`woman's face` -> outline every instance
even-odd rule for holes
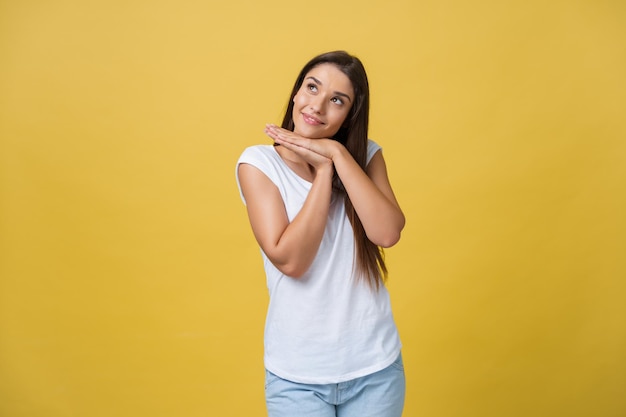
[[[334,65],[329,63],[324,63],[315,67],[306,74],[303,83],[293,99],[294,103],[292,116],[294,123],[294,132],[302,136],[310,138],[330,138],[335,135],[345,121],[354,101],[354,90],[350,79]]]

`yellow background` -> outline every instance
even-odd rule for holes
[[[234,180],[235,159],[247,145],[270,142],[262,133],[265,122],[279,122],[294,78],[305,61],[320,52],[342,48],[363,58],[372,84],[371,136],[383,145],[392,182],[409,220],[400,244],[387,252],[392,298],[403,341],[408,383],[405,416],[577,416],[616,417],[626,415],[626,99],[626,4],[622,1],[330,1],[313,2],[237,0],[229,1],[6,1],[0,1],[0,417],[263,416],[262,331],[267,298],[261,262]]]

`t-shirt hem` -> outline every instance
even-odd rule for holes
[[[273,366],[265,360],[265,369],[282,379],[297,383],[306,384],[314,384],[318,385],[323,384],[330,384],[346,382],[355,379],[370,375],[386,368],[392,364],[397,359],[401,352],[401,347],[399,347],[385,360],[378,363],[372,366],[338,376],[318,377],[312,378],[291,374]]]

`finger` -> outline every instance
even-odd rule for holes
[[[276,125],[272,124],[268,124],[267,123],[266,128],[267,129],[275,134],[288,139],[293,140],[303,139],[302,137],[287,129],[285,129]]]
[[[276,140],[276,135],[270,130],[266,128],[264,131],[264,133],[272,139]]]
[[[264,130],[264,133],[270,137],[271,138],[275,140],[281,137],[280,133],[275,129],[268,125]]]
[[[273,132],[277,134],[284,134],[291,133],[290,131],[282,128],[276,125],[272,124],[266,124],[266,130]]]

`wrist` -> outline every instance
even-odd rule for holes
[[[316,167],[316,173],[315,171],[316,178],[318,177],[322,177],[326,176],[332,178],[332,177],[334,173],[334,165],[332,161],[333,160],[328,159],[328,162],[323,163]]]
[[[343,153],[348,151],[347,150],[344,145],[339,142],[335,140],[331,140],[332,146],[331,145],[330,159],[334,162],[336,159],[341,158]]]
[[[347,149],[344,145],[338,142],[335,143],[337,144],[333,147],[332,160],[334,165],[340,164],[344,164],[343,163],[346,159],[351,157],[351,155]]]

